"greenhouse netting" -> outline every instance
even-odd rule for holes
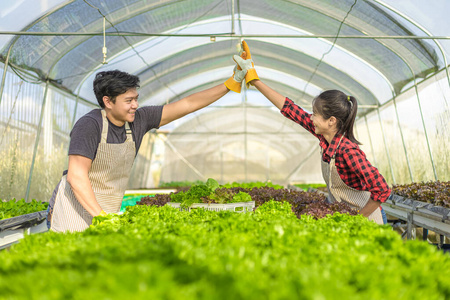
[[[0,0],[0,299],[139,299],[204,300],[367,299],[431,300],[450,299],[450,43],[449,0]]]
[[[163,0],[159,1],[101,0],[0,1],[0,199],[22,198],[48,200],[68,163],[68,150],[71,129],[77,120],[98,105],[92,90],[93,77],[100,71],[119,69],[140,76],[140,106],[171,103],[195,92],[223,83],[232,73],[234,63],[231,56],[239,53],[239,43],[245,39],[250,46],[258,74],[267,84],[311,112],[311,100],[325,89],[338,89],[358,99],[359,107],[356,123],[356,136],[368,158],[385,177],[390,185],[422,181],[450,180],[449,148],[450,144],[449,76],[450,30],[447,14],[450,9],[450,1],[342,0],[254,0]],[[284,185],[297,182],[322,183],[319,147],[316,138],[285,117],[259,92],[251,85],[239,94],[230,92],[212,105],[150,132],[145,136],[134,164],[128,185],[130,189],[156,187],[165,182],[215,179],[220,183],[258,181],[268,181]]]

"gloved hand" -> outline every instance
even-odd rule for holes
[[[241,84],[243,80],[245,77],[247,71],[242,69],[239,65],[238,61],[235,59],[238,59],[242,61],[246,59],[246,51],[242,52],[241,56],[234,55],[233,59],[235,60],[236,64],[233,71],[233,76],[232,76],[224,83],[227,88],[237,93],[240,93],[241,89]]]
[[[251,81],[259,78],[254,67],[254,64],[252,59],[251,56],[250,50],[246,42],[242,40],[242,46],[243,50],[246,54],[246,64],[245,68],[241,64],[242,69],[247,71],[245,78],[247,86],[248,87]],[[250,65],[251,62],[251,67]]]

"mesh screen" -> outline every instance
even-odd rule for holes
[[[180,125],[171,133],[167,137],[165,144],[165,153],[161,176],[162,181],[179,180],[186,176],[193,176],[202,180],[210,177],[219,179],[223,182],[238,181],[271,181],[285,184],[290,180],[289,176],[305,158],[305,154],[316,143],[316,139],[296,124],[288,120],[279,113],[269,108],[265,109],[242,105],[241,107],[214,109]],[[308,176],[303,171],[301,176]],[[311,170],[312,174],[318,170]]]
[[[11,61],[15,63],[35,70],[54,79],[62,80],[64,86],[73,91],[84,78],[101,65],[103,40],[102,36],[19,36],[11,53]],[[190,24],[230,16],[231,8],[229,1],[208,0],[162,1],[105,1],[93,0],[89,2],[101,10],[120,32],[163,33],[178,27],[178,31],[187,28]],[[400,40],[338,39],[335,44],[377,68],[392,85],[397,93],[415,77],[422,78],[441,67],[442,63],[435,53],[436,46],[426,41],[416,40]],[[237,18],[243,14],[291,26],[316,35],[336,35],[340,25],[354,1],[350,0],[294,1],[265,1],[238,1],[236,7]],[[422,32],[405,20],[377,4],[370,1],[357,1],[341,28],[340,35],[400,35],[419,34]],[[31,24],[27,30],[35,32],[101,32],[103,24],[102,17],[97,10],[89,6],[83,0],[78,0],[70,3]],[[281,70],[285,68],[300,78],[307,78],[316,62],[294,51],[264,44],[259,47],[264,53],[260,53],[260,61],[263,65],[278,66]],[[322,64],[319,68],[314,80],[317,86],[342,85],[341,90],[347,90],[367,103],[372,103],[377,100],[357,84],[357,78],[344,78],[343,72]],[[124,51],[133,51],[129,45],[152,41],[147,37],[129,36],[125,38],[110,36],[108,40],[108,57],[112,57]],[[186,53],[179,53],[181,61],[188,61],[196,58]],[[236,31],[245,33],[247,28],[238,21]],[[207,53],[214,53],[218,46],[211,43]],[[155,68],[155,60],[149,59],[147,68]],[[284,62],[276,59],[277,54],[286,54]],[[175,45],[179,38],[164,37]],[[178,72],[171,72],[168,76],[179,77]],[[107,24],[109,32],[115,32],[114,28]],[[192,67],[186,73],[195,73],[196,69]],[[207,31],[198,33],[214,34],[218,32]],[[3,50],[3,57],[7,52],[7,46]],[[340,78],[339,82],[334,82],[332,78]],[[231,30],[231,25],[224,32]]]
[[[47,200],[67,164],[67,148],[73,123],[97,105],[94,98],[76,100],[77,88],[91,90],[92,80],[88,80],[96,71],[121,67],[140,76],[142,85],[140,91],[142,104],[151,105],[168,103],[221,83],[232,74],[233,63],[230,56],[236,53],[237,37],[226,36],[210,43],[209,36],[231,31],[231,2],[218,0],[150,1],[122,0],[90,0],[120,32],[157,33],[182,33],[205,34],[205,37],[179,37],[107,36],[108,64],[102,65],[103,36],[16,36],[11,43],[10,63],[34,71],[43,82],[48,77],[63,89],[50,88],[43,108],[45,85],[28,82],[9,71],[3,75],[3,64],[0,73],[5,80],[0,107],[0,190],[0,199],[25,197],[33,156],[35,160],[30,190],[31,198]],[[434,41],[414,39],[337,39],[335,47],[318,66],[321,57],[333,46],[334,38],[298,39],[251,38],[252,53],[260,75],[271,87],[308,110],[315,90],[339,89],[357,98],[361,107],[355,131],[368,158],[380,171],[390,183],[404,183],[412,181],[449,180],[449,80],[443,68],[444,62]],[[225,98],[210,107],[176,121],[171,126],[146,135],[134,165],[129,184],[130,188],[142,188],[156,186],[162,181],[204,180],[211,176],[222,183],[234,181],[270,181],[283,184],[290,182],[322,182],[317,140],[298,125],[286,119],[251,87],[248,93]],[[339,35],[381,35],[385,36],[426,35],[420,28],[374,1],[359,0],[352,9],[353,0],[269,0],[249,1],[236,1],[235,33],[277,34],[289,30],[298,34],[335,35],[344,19]],[[76,0],[66,4],[37,20],[31,20],[26,30],[32,32],[103,32],[103,20],[101,14],[82,0]],[[9,49],[8,45],[0,51],[4,62]],[[313,87],[303,95],[306,82]],[[107,23],[107,32],[117,31]],[[395,95],[396,106],[388,98]],[[418,84],[417,90],[412,86],[415,78]],[[283,79],[296,77],[297,81],[288,81]],[[266,33],[258,28],[271,28]],[[374,107],[386,102],[377,111]]]

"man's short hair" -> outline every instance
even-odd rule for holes
[[[117,96],[125,93],[129,90],[133,88],[139,88],[140,79],[136,76],[128,73],[117,70],[111,71],[105,71],[97,73],[94,80],[93,87],[94,92],[98,102],[101,107],[105,109],[105,105],[103,101],[103,97],[106,96],[110,97],[111,101],[114,103]]]

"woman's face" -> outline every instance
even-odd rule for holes
[[[313,115],[312,113],[311,119],[315,127],[315,133],[318,134],[324,135],[324,134],[328,133],[329,127],[328,120],[324,119],[322,115],[319,114],[313,110]]]

